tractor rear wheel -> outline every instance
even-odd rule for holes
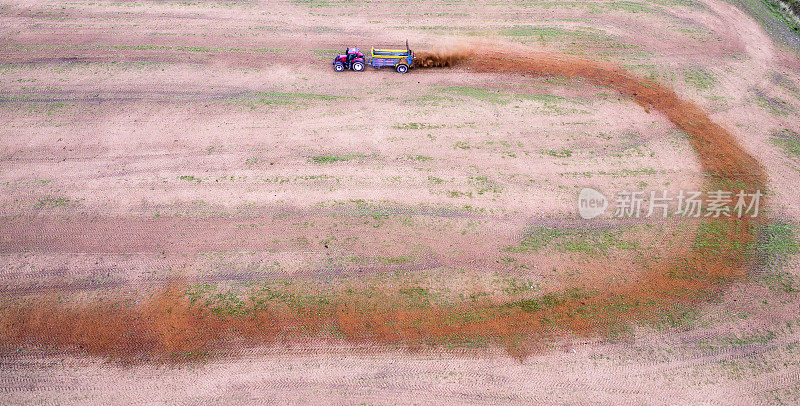
[[[360,72],[364,70],[365,66],[363,62],[354,62],[352,65],[352,69],[355,71]]]
[[[408,65],[402,64],[400,64],[396,66],[396,70],[397,72],[402,74],[407,73],[408,69]]]
[[[341,63],[336,63],[332,66],[334,66],[334,70],[337,72],[341,72],[345,70],[345,68],[343,64]]]

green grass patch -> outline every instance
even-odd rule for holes
[[[557,38],[576,35],[580,31],[566,30],[558,27],[546,26],[517,25],[506,29],[500,30],[500,35],[507,36],[519,36],[528,37],[532,36],[542,38]]]
[[[500,105],[507,105],[524,101],[531,101],[539,103],[542,106],[537,106],[542,114],[553,115],[584,114],[589,113],[585,110],[572,107],[562,107],[561,104],[566,103],[574,105],[585,105],[590,101],[548,94],[529,94],[509,93],[494,89],[470,86],[450,86],[442,89],[442,92],[449,93],[460,96],[467,97],[491,104]]]
[[[229,102],[242,103],[254,109],[264,105],[286,105],[297,104],[315,101],[332,101],[340,98],[340,96],[302,92],[264,91],[266,92],[254,92],[225,99]]]
[[[318,155],[310,157],[309,161],[316,164],[330,164],[340,162],[344,162],[349,161],[354,159],[365,158],[367,155],[359,154],[347,154],[345,155]]]
[[[796,112],[797,110],[795,106],[784,100],[777,97],[767,95],[763,90],[756,89],[751,92],[754,96],[754,100],[757,105],[772,114],[778,116],[787,116]]]
[[[428,162],[433,160],[433,158],[429,156],[421,155],[407,155],[406,158],[410,160],[421,162]]]
[[[604,6],[611,10],[625,11],[626,12],[635,14],[640,13],[654,13],[656,10],[643,4],[643,3],[631,1],[611,1]]]
[[[572,171],[559,173],[560,176],[565,177],[582,177],[591,178],[596,175],[601,176],[609,176],[613,178],[621,178],[645,176],[658,174],[658,171],[652,168],[647,168],[629,169],[625,168],[621,170],[612,172],[602,171],[595,172],[589,171]],[[666,173],[666,171],[662,171],[662,173]]]
[[[52,208],[65,206],[69,205],[72,201],[71,199],[64,197],[56,197],[48,196],[42,198],[37,201],[36,207],[43,208]]]
[[[785,129],[779,132],[774,132],[770,138],[770,142],[784,152],[788,156],[796,160],[800,158],[800,134],[788,129]]]
[[[699,67],[692,67],[694,68],[684,69],[683,73],[685,82],[690,85],[698,89],[704,90],[712,88],[716,86],[717,80],[711,73],[704,69]]]
[[[292,0],[293,3],[311,8],[333,7],[342,4],[342,1],[326,0]]]
[[[252,157],[245,160],[245,165],[249,166],[256,165],[260,163],[264,162],[264,159],[256,157]]]
[[[787,256],[797,254],[800,250],[796,237],[796,231],[794,225],[782,223],[765,225],[760,232],[766,236],[765,240],[760,244],[759,248],[771,255]]]
[[[547,308],[552,307],[564,302],[566,299],[563,294],[548,294],[534,298],[515,301],[504,304],[502,307],[507,308],[518,308],[526,312],[536,312]]]
[[[706,220],[699,225],[693,244],[693,249],[714,258],[728,258],[733,261],[738,262],[752,255],[755,244],[744,241],[745,239],[740,237],[754,232],[753,225],[746,222],[733,219]]]
[[[289,100],[293,101],[304,100],[311,100],[326,101],[338,99],[340,96],[321,94],[315,93],[293,92],[271,91],[265,92],[254,92],[253,96],[259,100]]]
[[[444,96],[437,94],[427,94],[414,98],[401,100],[404,102],[414,104],[418,106],[441,106],[448,105],[456,100],[452,97]]]
[[[593,255],[607,255],[610,250],[633,250],[639,248],[639,243],[623,238],[624,230],[614,229],[568,229],[546,228],[535,228],[517,245],[504,248],[506,252],[525,253],[537,252],[543,249],[548,248],[561,252],[569,252]]]
[[[475,188],[478,195],[481,195],[487,192],[500,193],[504,190],[503,186],[491,180],[485,176],[470,176],[468,182],[471,186]]]
[[[798,277],[792,273],[784,269],[791,256],[800,253],[800,246],[797,241],[796,226],[788,223],[774,223],[765,225],[759,229],[759,243],[757,249],[758,264],[761,269],[760,279],[770,290],[785,293],[795,293],[800,292],[800,284],[798,284]]]
[[[221,47],[207,47],[191,46],[169,45],[155,45],[145,44],[143,45],[121,45],[99,46],[102,47],[107,47],[112,49],[125,50],[137,50],[141,51],[150,50],[164,50],[185,52],[192,53],[211,53],[226,52],[249,53],[271,53],[288,52],[284,49],[256,48],[251,49],[243,48]]]
[[[446,92],[453,93],[462,96],[466,96],[492,104],[505,105],[511,103],[513,99],[510,94],[505,93],[485,88],[469,86],[450,86],[443,89]]]
[[[566,302],[578,300],[583,301],[597,295],[598,291],[595,289],[579,288],[570,288],[563,292],[545,294],[537,297],[509,302],[500,306],[501,309],[505,308],[510,309],[517,308],[526,312],[532,313],[554,307]],[[585,308],[578,311],[585,311]]]
[[[201,183],[202,181],[203,180],[192,175],[181,175],[180,177],[179,175],[179,180],[191,182]]]
[[[589,46],[610,49],[622,49],[627,50],[638,47],[634,45],[622,43],[602,30],[587,27],[580,29],[568,29],[552,26],[520,25],[513,26],[498,30],[499,35],[504,36],[521,43],[536,43],[545,45],[549,43],[559,43],[570,49],[579,51]],[[619,9],[625,7],[624,2],[618,2]]]
[[[411,122],[409,123],[395,124],[391,127],[395,129],[408,130],[433,129],[445,127],[442,125],[436,125],[423,123]]]
[[[551,150],[547,149],[549,150],[543,150],[539,151],[540,153],[544,155],[548,155],[553,157],[564,158],[571,157],[574,153],[570,150],[565,149],[555,150]]]

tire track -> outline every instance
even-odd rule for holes
[[[143,352],[167,354],[205,352],[235,331],[235,339],[257,343],[272,340],[268,336],[283,328],[302,331],[301,336],[319,334],[321,326],[336,325],[346,340],[415,347],[421,344],[453,337],[482,337],[505,346],[514,357],[524,358],[532,349],[517,343],[520,336],[536,342],[562,332],[587,336],[604,334],[621,323],[651,318],[670,310],[674,303],[697,304],[710,293],[724,288],[726,282],[742,276],[749,264],[745,252],[732,250],[722,253],[701,245],[684,257],[682,251],[643,271],[640,277],[617,286],[597,289],[588,295],[575,295],[571,289],[558,294],[551,303],[526,309],[522,304],[478,301],[462,305],[406,308],[381,297],[368,299],[357,296],[319,304],[307,314],[308,309],[297,309],[282,313],[278,310],[238,320],[216,317],[198,308],[182,308],[177,312],[161,313],[180,305],[180,289],[173,288],[138,309],[110,311],[105,305],[101,308],[58,309],[58,304],[47,304],[63,319],[61,324],[66,326],[90,313],[94,319],[115,318],[107,324],[110,331],[55,329],[40,320],[39,307],[15,309],[6,325],[12,330],[1,333],[16,340],[48,340],[57,346],[86,348],[99,355],[137,359]],[[653,110],[663,115],[688,136],[706,175],[706,187],[734,184],[751,193],[765,188],[766,177],[762,166],[740,146],[734,136],[717,124],[695,103],[681,99],[672,91],[652,81],[639,78],[616,66],[562,55],[464,48],[435,52],[418,52],[422,67],[448,67],[459,65],[478,72],[583,78],[599,86],[612,88],[634,100],[647,111]],[[149,239],[146,232],[109,224],[102,234],[109,238],[101,245],[125,251],[127,240],[138,239],[146,250],[164,249]],[[725,238],[745,246],[754,242],[754,220],[736,217],[721,219]],[[54,229],[30,236],[29,241],[0,241],[0,246],[24,246],[38,239],[43,247],[58,245],[64,230]],[[192,231],[213,241],[230,240],[225,232],[199,224]],[[463,319],[476,312],[484,316],[480,320]],[[454,318],[467,320],[459,323],[445,322]],[[174,245],[187,243],[181,238],[175,238]],[[195,249],[207,249],[206,245],[195,243]],[[182,326],[180,331],[172,332],[176,325]],[[149,340],[147,346],[140,345],[141,340]],[[73,242],[89,242],[91,237]],[[552,320],[557,322],[553,332]]]

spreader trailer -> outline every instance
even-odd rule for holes
[[[384,49],[377,49],[373,47],[371,50],[371,57],[367,64],[375,68],[392,67],[399,73],[407,73],[410,68],[413,67],[414,53],[409,49],[402,50]]]

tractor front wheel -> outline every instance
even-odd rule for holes
[[[365,67],[364,63],[360,62],[354,62],[352,65],[352,69],[355,71],[359,72],[363,71]]]
[[[332,66],[334,66],[334,70],[337,72],[343,72],[345,69],[344,65],[341,63],[336,63]]]
[[[396,70],[397,72],[402,74],[407,73],[408,69],[408,65],[402,64],[400,64],[396,66]]]

